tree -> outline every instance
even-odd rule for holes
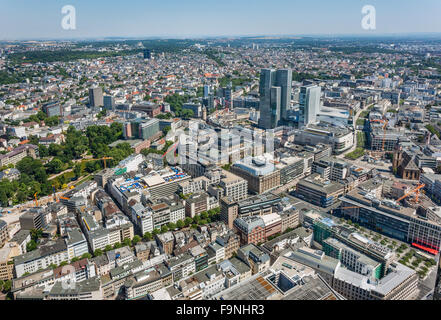
[[[0,202],[2,206],[8,206],[9,204],[9,200],[6,194],[5,190],[1,189],[0,190]]]
[[[42,158],[49,156],[49,152],[47,147],[44,145],[39,144],[38,147],[39,152],[39,156]]]
[[[162,225],[161,228],[161,233],[164,233],[168,231],[168,227],[166,225]]]
[[[45,169],[40,160],[34,159],[31,157],[26,157],[17,163],[16,167],[23,175],[23,173],[33,178],[37,181],[41,183],[45,183],[47,180],[47,175]]]
[[[46,166],[48,172],[54,174],[59,173],[62,171],[65,164],[59,159],[57,158],[55,158],[49,162]]]
[[[131,246],[131,243],[132,245],[131,239],[127,238],[125,240],[124,238],[123,245],[126,246]]]
[[[88,253],[84,253],[81,257],[82,259],[87,258],[88,259],[92,258],[92,255],[91,254],[87,252]]]
[[[151,238],[153,238],[151,233],[150,232],[146,232],[143,237],[144,239],[149,241],[153,239]]]
[[[88,162],[87,162],[85,166],[85,170],[89,173],[92,173],[100,169],[97,169],[96,164],[99,162],[95,161],[90,161]]]
[[[108,110],[104,109],[102,110],[98,113],[97,118],[100,119],[104,117],[106,117],[107,113],[107,111]]]
[[[10,291],[12,287],[12,282],[11,280],[8,280],[4,281],[4,282],[2,286],[2,292],[5,293]]]
[[[34,241],[38,241],[38,239],[42,238],[43,232],[44,231],[40,228],[41,229],[31,229],[30,231],[31,237]]]
[[[176,224],[179,229],[180,227],[180,229],[184,227],[185,225],[183,221],[182,220],[178,220]]]
[[[184,221],[185,226],[190,226],[188,225],[192,224],[193,220],[191,217],[186,217]]]
[[[81,165],[77,164],[76,164],[73,169],[73,171],[75,175],[75,177],[80,177],[81,175]]]
[[[158,228],[155,228],[152,233],[153,235],[154,236],[160,233],[162,231]]]
[[[209,216],[207,212],[205,211],[203,212],[202,212],[200,216],[201,216],[202,219],[207,219]]]
[[[113,249],[117,249],[122,247],[122,244],[118,242],[114,244]]]
[[[194,116],[194,114],[193,110],[189,109],[183,109],[181,113],[181,117],[186,118],[186,119],[190,118]]]
[[[73,263],[78,261],[81,259],[79,257],[75,257],[71,259],[71,263]]]
[[[96,249],[94,252],[94,256],[97,257],[102,255],[103,253],[104,252],[100,249]]]
[[[107,252],[113,249],[112,245],[108,244],[110,245],[106,245],[104,251]]]
[[[28,244],[27,242],[26,248],[27,252],[29,252],[33,251],[37,249],[37,245],[36,241],[32,239]]]
[[[141,237],[137,235],[135,235],[132,240],[132,244],[135,245],[139,242],[141,241]]]
[[[62,267],[68,265],[68,262],[66,261],[62,261],[59,266],[60,267]]]
[[[167,224],[167,226],[169,230],[173,230],[176,229],[176,224],[171,222]]]
[[[161,119],[170,119],[172,118],[172,114],[169,112],[165,113],[162,113],[157,115],[156,118]]]

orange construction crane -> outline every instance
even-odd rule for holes
[[[106,160],[113,159],[113,157],[101,157],[103,158],[99,158],[83,159],[81,162],[87,161],[85,162],[90,161],[94,161],[103,160],[104,162],[104,168],[106,168]]]
[[[396,200],[396,202],[398,202],[406,198],[412,194],[415,193],[415,203],[418,203],[418,199],[419,195],[421,189],[425,187],[425,184],[420,184],[414,189],[404,195]]]
[[[38,201],[37,196],[38,192],[37,191],[34,195],[34,202],[36,206],[37,208],[38,206]]]

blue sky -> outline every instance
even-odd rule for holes
[[[271,0],[90,0],[0,0],[0,39],[73,38],[96,37],[148,37],[152,36],[169,37],[220,36],[227,35],[326,34],[371,34],[429,32],[441,32],[441,0]],[[65,5],[72,5],[76,8],[77,22],[77,30],[62,30],[61,25],[62,16],[61,9]],[[366,31],[361,28],[362,10],[363,5],[373,5],[376,9],[376,31]]]

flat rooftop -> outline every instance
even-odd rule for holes
[[[365,207],[371,210],[378,211],[382,213],[386,213],[388,212],[400,217],[401,214],[407,217],[418,218],[416,214],[416,210],[412,208],[408,208],[403,206],[392,207],[386,206],[383,202],[378,205],[372,207],[373,201],[363,195],[363,191],[357,188],[358,189],[353,190],[346,195],[340,199],[355,206]],[[380,198],[376,200],[381,200]]]
[[[333,193],[343,189],[344,186],[341,183],[335,182],[328,180],[323,179],[319,174],[315,173],[299,181],[299,185],[300,184],[307,187],[311,189],[315,189],[324,192],[329,193]]]
[[[277,202],[281,201],[280,197],[269,192],[264,194],[253,196],[238,202],[239,207],[243,208],[268,202]]]
[[[344,128],[331,126],[316,124],[309,124],[303,131],[315,134],[317,133],[320,134],[326,133],[330,133],[334,134],[334,136],[339,137],[340,137],[344,136],[352,132],[348,128]]]
[[[267,280],[260,274],[256,274],[248,279],[222,292],[217,297],[222,300],[267,300],[273,297],[277,296],[278,292],[271,283]]]

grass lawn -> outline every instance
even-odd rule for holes
[[[361,157],[365,154],[365,152],[364,148],[358,147],[354,150],[354,151],[347,154],[345,156],[346,159],[355,160]]]

